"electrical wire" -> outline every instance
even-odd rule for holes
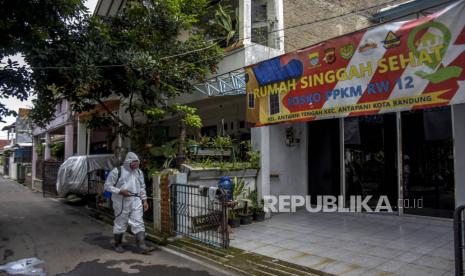
[[[330,17],[306,22],[294,25],[288,26],[283,28],[270,31],[268,34],[283,31],[292,29],[304,26],[323,22],[331,20],[353,14],[357,14],[373,9],[388,5],[399,0],[390,0],[390,1],[367,7],[363,9],[348,11],[350,12],[340,14]],[[160,58],[160,60],[164,60],[170,58],[182,56],[201,51],[208,49],[214,46],[217,43],[214,43],[205,47],[184,52]],[[71,69],[71,66],[46,66],[40,67],[27,67],[33,69]],[[128,66],[128,64],[111,64],[109,65],[96,65],[91,67],[100,68],[123,67]],[[220,55],[213,56],[200,60],[202,61],[211,59],[221,57],[221,53]],[[251,38],[253,36],[242,38],[243,41]],[[249,45],[240,49],[244,49],[256,45]],[[225,55],[223,56],[226,57],[233,54]],[[265,42],[268,40],[266,38]],[[279,37],[275,39],[279,39]],[[196,61],[195,63],[200,61]]]
[[[450,2],[444,2],[436,5],[432,6],[413,12],[408,13],[391,19],[383,22],[376,23],[361,29],[356,30],[350,33],[347,33],[331,38],[332,39],[349,35],[352,33],[354,33],[374,28],[381,25],[388,23],[413,14],[437,7],[445,5]],[[242,66],[229,71],[220,75],[225,75],[239,70],[248,66]],[[207,60],[218,57],[221,57],[221,54],[216,56],[212,56],[198,61],[192,62],[194,63]],[[310,45],[303,47],[305,48],[310,48],[322,42],[320,41]],[[240,49],[244,49],[255,46],[257,44],[252,44],[246,46]],[[299,27],[305,24],[300,24],[298,25],[293,25],[288,28],[292,28]],[[231,53],[229,54],[224,54],[221,58],[225,58],[235,53]],[[312,22],[306,24],[318,23],[322,21],[321,20],[317,20]],[[328,19],[328,20],[335,19],[341,16],[336,16]],[[389,4],[398,0],[387,2],[383,4]],[[289,52],[297,50],[303,48],[297,48],[290,51]],[[373,6],[363,10],[367,10],[375,7]],[[285,37],[289,35],[284,35],[277,38]],[[259,45],[262,42],[258,42]],[[364,11],[360,10],[359,12]],[[349,14],[344,14],[347,15]]]

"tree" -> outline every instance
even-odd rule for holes
[[[87,122],[91,127],[112,126],[120,133],[130,138],[135,133],[136,117],[141,115],[146,123],[154,123],[169,114],[184,113],[177,107],[169,107],[166,101],[192,90],[192,82],[204,81],[207,74],[214,72],[217,63],[221,57],[221,50],[215,39],[209,36],[210,23],[202,18],[208,18],[214,11],[207,0],[176,0],[156,1],[128,1],[123,11],[113,17],[89,17],[69,25],[69,29],[65,37],[56,43],[44,46],[32,62],[37,67],[47,68],[52,65],[59,68],[47,70],[34,70],[33,76],[36,81],[34,88],[39,93],[31,117],[39,126],[43,126],[54,116],[49,112],[60,98],[66,98],[71,104],[72,109],[77,112],[90,111],[98,104],[108,112],[103,114],[95,112]],[[104,100],[110,96],[119,99],[130,118],[128,122],[111,112]]]
[[[0,61],[4,61],[0,66],[0,99],[14,97],[25,101],[31,93],[31,89],[34,84],[34,80],[31,75],[31,71],[27,69],[26,65],[21,65],[8,59],[8,57],[19,53],[23,54],[27,61],[36,54],[35,50],[43,44],[52,44],[61,38],[69,23],[77,20],[85,14],[85,8],[80,0],[0,0]],[[15,111],[7,109],[9,108],[0,102],[0,122],[5,116],[16,115]]]

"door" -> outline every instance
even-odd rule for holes
[[[444,217],[452,217],[455,204],[454,193],[455,184],[454,181],[454,160],[451,111],[450,107],[445,108],[424,110],[409,111],[401,113],[402,133],[403,177],[404,213],[411,214]]]
[[[341,194],[340,187],[340,128],[339,119],[329,119],[327,120],[314,121],[308,123],[308,141],[309,155],[308,159],[309,183],[308,191],[312,201],[312,204],[316,204],[316,196],[325,195],[330,195],[337,196]]]
[[[372,197],[367,204],[371,207],[376,207],[381,196],[386,196],[393,210],[396,210],[398,195],[397,149],[397,138],[396,113],[389,113],[389,114],[344,118],[344,151],[346,194],[346,200],[350,200],[350,196]]]

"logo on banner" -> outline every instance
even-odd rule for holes
[[[358,50],[360,54],[367,56],[372,54],[378,46],[374,41],[370,39],[366,39],[361,45]]]
[[[323,60],[324,60],[326,64],[331,64],[335,62],[336,60],[335,48],[328,48],[324,50],[324,56]]]
[[[386,36],[384,41],[382,41],[384,44],[384,48],[389,49],[400,46],[401,42],[400,40],[400,36],[398,36],[394,33],[391,31],[390,30]]]
[[[313,52],[308,55],[310,66],[310,68],[316,68],[320,66],[321,66],[319,54],[318,52]]]
[[[434,84],[437,84],[453,78],[459,77],[461,74],[463,69],[458,66],[448,66],[436,69],[441,62],[451,42],[451,32],[445,25],[439,22],[428,22],[414,28],[409,35],[407,44],[410,49],[418,59],[429,55],[431,59],[423,64],[436,72],[426,72],[422,70],[416,71],[415,75],[421,78],[429,81]],[[417,34],[425,29],[426,31],[417,41]],[[439,49],[439,54],[440,58],[438,59],[434,53],[434,49]]]
[[[353,44],[347,44],[345,45],[339,49],[339,51],[340,55],[343,59],[348,60],[352,57],[355,51],[355,48]]]

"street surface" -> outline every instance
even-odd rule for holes
[[[114,276],[131,274],[144,275],[185,275],[189,276],[228,275],[211,266],[182,256],[159,247],[150,256],[132,253],[135,248],[133,236],[125,234],[125,247],[127,251],[121,255],[113,251],[111,243],[112,237],[112,227],[89,216],[77,207],[69,206],[51,198],[43,198],[41,193],[35,193],[15,182],[0,177],[0,265],[24,258],[36,257],[46,262],[38,267],[44,268],[47,275],[110,275]]]

